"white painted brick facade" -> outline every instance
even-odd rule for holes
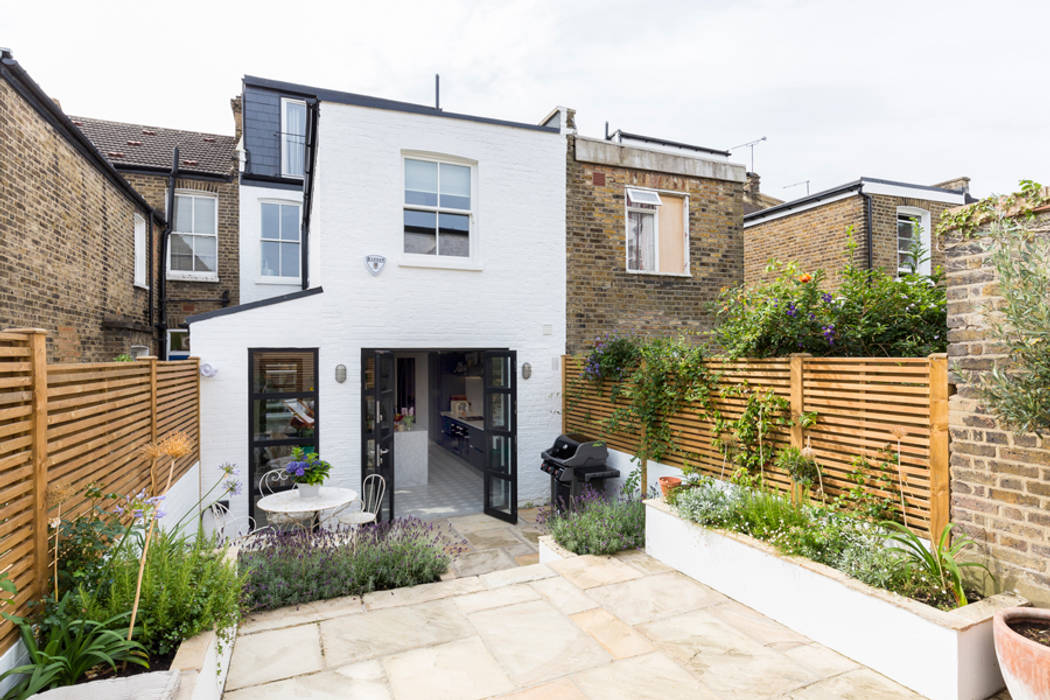
[[[298,278],[290,280],[286,283],[276,283],[272,280],[263,280],[261,273],[261,202],[293,202],[302,204],[302,191],[245,185],[241,185],[239,192],[239,207],[240,295],[240,304],[298,291],[302,287]]]
[[[225,460],[237,463],[246,475],[248,462],[248,347],[319,347],[320,454],[333,464],[332,484],[356,487],[360,478],[360,349],[509,348],[518,351],[518,502],[546,500],[549,478],[538,469],[539,455],[560,431],[560,356],[565,346],[565,140],[558,134],[467,121],[325,103],[321,104],[317,177],[310,246],[310,286],[324,286],[322,294],[197,322],[192,325],[194,353],[218,368],[217,376],[202,381],[202,461],[207,471]],[[409,267],[402,264],[403,150],[476,161],[473,234],[479,247],[473,270]],[[386,268],[376,277],[365,268],[364,256],[377,253],[387,256]],[[349,379],[341,385],[334,380],[334,367],[345,363]],[[235,516],[246,513],[247,494],[234,502]],[[532,365],[532,378],[523,381],[519,367],[526,362]],[[243,195],[244,206],[257,207],[258,196]],[[258,253],[241,256],[246,265],[258,264]],[[245,275],[242,271],[243,301],[251,299]]]

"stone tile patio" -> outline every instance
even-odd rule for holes
[[[241,627],[235,643],[225,696],[229,700],[278,698],[447,699],[513,698],[517,700],[766,697],[809,698],[915,698],[916,694],[696,582],[665,567],[638,551],[610,557],[580,557],[547,565],[533,564],[461,577],[425,585],[253,614]],[[490,520],[471,532],[479,544],[497,542]]]

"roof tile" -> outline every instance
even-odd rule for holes
[[[181,160],[180,169],[196,173],[227,176],[235,168],[234,153],[236,145],[233,136],[228,136],[71,116],[72,121],[99,150],[118,167],[133,166],[170,169],[173,148],[178,146]]]

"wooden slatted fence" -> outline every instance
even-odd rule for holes
[[[151,462],[143,453],[144,446],[178,430],[190,436],[192,451],[176,463],[174,480],[186,473],[199,458],[199,361],[194,359],[164,363],[148,357],[135,362],[46,364],[45,335],[42,331],[0,331],[0,572],[5,570],[19,591],[8,611],[22,613],[26,602],[38,597],[48,582],[49,541],[47,521],[56,512],[47,508],[47,489],[78,491],[94,481],[105,491],[125,494],[152,489],[152,482],[166,480],[168,464],[157,464],[158,474],[151,474]],[[62,503],[63,517],[85,512],[90,503],[80,495]],[[0,624],[0,653],[14,643],[16,629],[4,620]]]
[[[942,530],[948,519],[947,363],[944,354],[921,358],[818,358],[800,355],[784,358],[731,361],[709,360],[706,365],[718,378],[718,389],[745,384],[740,396],[716,396],[715,407],[729,420],[741,416],[751,392],[771,389],[790,403],[793,417],[804,411],[817,413],[817,424],[805,430],[777,428],[767,439],[778,448],[789,445],[803,446],[808,439],[821,470],[825,489],[832,496],[855,486],[849,478],[855,456],[865,455],[874,465],[880,450],[888,445],[897,450],[896,430],[905,432],[900,442],[902,480],[908,525],[924,535]],[[639,428],[625,423],[617,409],[629,405],[622,395],[615,398],[611,382],[595,383],[583,376],[584,359],[567,355],[563,360],[563,429],[606,440],[610,447],[633,455],[638,450]],[[712,442],[716,435],[708,413],[699,405],[686,405],[667,419],[672,431],[674,447],[661,461],[673,467],[689,466],[714,477],[728,478],[735,467]],[[792,486],[787,474],[773,468],[766,473],[767,481],[787,493]],[[883,492],[872,484],[871,492],[900,499],[895,473],[893,487]]]

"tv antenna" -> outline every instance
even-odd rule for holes
[[[727,149],[731,152],[737,149],[746,147],[749,148],[749,157],[750,163],[749,172],[754,172],[754,150],[755,146],[767,140],[766,136],[762,137]]]
[[[786,189],[790,188],[804,185],[806,189],[806,195],[808,196],[810,193],[810,179],[805,180],[801,181],[784,186],[782,189]]]

